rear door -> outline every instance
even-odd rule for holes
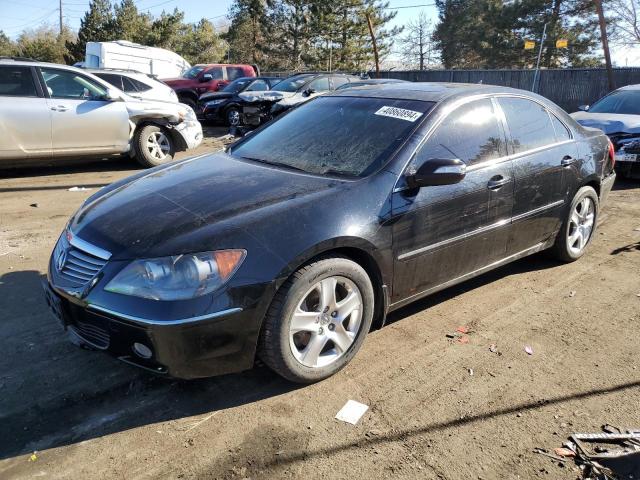
[[[392,200],[394,220],[393,227],[394,256],[396,260],[392,298],[393,303],[417,296],[502,259],[506,251],[513,199],[513,176],[511,162],[507,155],[506,140],[499,112],[491,98],[484,98],[467,103],[452,111],[437,127],[416,154],[408,169],[430,159],[461,159],[467,166],[467,175],[459,184],[423,187],[418,190],[405,188],[396,189]]]
[[[498,101],[504,113],[505,120],[510,139],[510,150],[512,154],[515,183],[512,227],[508,247],[509,254],[516,254],[550,239],[560,227],[562,215],[566,206],[568,176],[563,171],[573,169],[579,155],[575,142],[560,130],[556,133],[550,114],[543,105],[524,97],[499,97]]]
[[[43,157],[49,157],[51,153],[51,114],[32,66],[17,66],[2,64],[0,68],[0,158]]]
[[[125,102],[104,100],[106,88],[80,73],[70,70],[45,67],[40,69],[48,97],[47,101],[52,117],[51,139],[54,156],[81,154],[107,154],[127,151],[129,142],[129,117]]]

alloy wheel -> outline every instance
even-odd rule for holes
[[[227,119],[230,126],[238,126],[240,123],[240,115],[239,111],[235,109],[232,109],[228,111],[227,115]]]
[[[146,145],[150,155],[154,158],[158,160],[164,160],[171,149],[170,142],[166,135],[162,132],[157,131],[151,133],[147,139]]]
[[[576,255],[580,254],[587,244],[593,231],[595,216],[595,204],[591,198],[585,197],[575,205],[570,217],[569,226],[567,230],[567,245],[572,254]]]
[[[358,335],[362,323],[363,305],[362,295],[355,283],[345,277],[337,276],[332,276],[319,281],[306,292],[298,304],[291,319],[289,330],[290,348],[296,360],[305,366],[315,368],[324,367],[333,363],[345,354],[349,349]]]

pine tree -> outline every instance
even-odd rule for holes
[[[66,45],[69,52],[64,56],[68,63],[74,63],[78,61],[83,61],[85,57],[86,43],[92,41],[107,41],[115,39],[111,27],[113,24],[113,17],[112,6],[109,0],[92,0],[89,6],[89,11],[85,13],[84,17],[82,20],[76,41],[67,41]]]
[[[148,34],[152,21],[150,15],[139,12],[133,0],[122,0],[120,4],[114,6],[114,14],[111,25],[109,27],[114,37],[119,40],[126,40],[143,44],[148,40]]]

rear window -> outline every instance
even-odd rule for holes
[[[8,66],[0,66],[0,95],[5,96],[16,96],[33,97],[37,96],[36,89],[30,67]]]
[[[434,104],[430,102],[382,99],[339,97],[321,97],[299,107],[246,139],[231,151],[233,156],[304,171],[309,173],[357,177],[362,177],[374,172],[383,166],[422,120]]]

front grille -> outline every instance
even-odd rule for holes
[[[95,346],[102,349],[106,349],[109,347],[110,337],[108,331],[96,325],[77,320],[73,326],[79,336]]]
[[[72,235],[65,232],[61,237],[56,246],[53,259],[54,265],[61,277],[73,287],[82,287],[86,285],[100,272],[107,262],[109,254],[83,241],[75,239]]]

